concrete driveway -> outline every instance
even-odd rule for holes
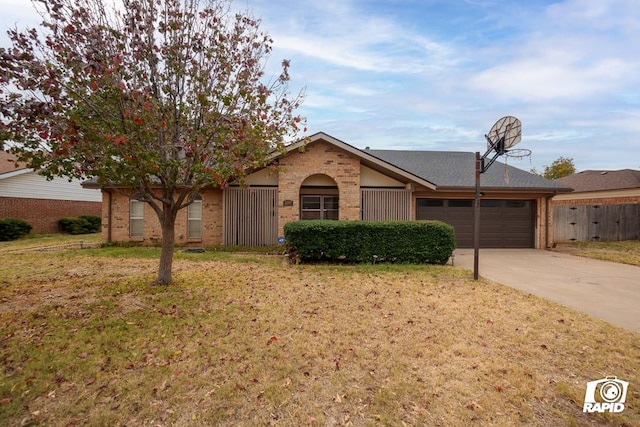
[[[479,253],[479,277],[531,293],[602,319],[614,325],[640,332],[640,267],[595,260],[545,250],[525,249],[481,249]],[[473,249],[455,249],[455,266],[473,270]]]

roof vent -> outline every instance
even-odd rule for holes
[[[601,175],[606,175],[607,173],[607,171],[603,171],[602,170]]]

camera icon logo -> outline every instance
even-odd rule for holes
[[[618,379],[614,376],[607,376],[605,378],[589,382],[587,384],[584,401],[583,412],[591,413],[598,412],[602,413],[606,412],[617,413],[623,412],[629,383]]]

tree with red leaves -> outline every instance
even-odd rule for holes
[[[271,37],[259,29],[260,21],[245,15],[232,12],[230,0],[123,0],[120,7],[105,0],[39,0],[35,5],[43,20],[40,28],[7,31],[13,46],[0,49],[0,139],[18,158],[47,177],[94,178],[100,186],[138,196],[156,212],[162,229],[162,248],[156,284],[171,283],[176,219],[177,212],[189,205],[201,188],[209,186],[223,187],[231,180],[242,179],[248,172],[264,166],[271,153],[285,150],[286,141],[293,139],[305,121],[295,112],[302,102],[302,93],[292,96],[289,91],[289,61],[283,60],[280,69],[266,83],[265,68],[273,43]]]

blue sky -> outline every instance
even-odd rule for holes
[[[501,116],[512,115],[521,119],[523,132],[519,147],[532,150],[531,160],[509,160],[509,164],[529,171],[533,166],[540,171],[560,156],[573,158],[577,169],[640,169],[640,4],[635,0],[568,0],[564,1],[516,0],[236,0],[235,6],[263,19],[261,29],[271,34],[276,45],[269,61],[274,71],[282,58],[291,59],[292,90],[306,87],[306,98],[301,113],[307,117],[309,134],[322,131],[359,148],[423,150],[485,151],[484,135]],[[4,10],[0,23],[3,28],[37,23],[28,0],[0,0]]]

